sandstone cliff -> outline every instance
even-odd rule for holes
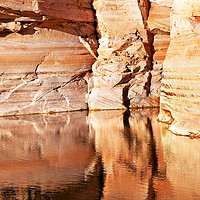
[[[95,60],[94,56],[87,50],[86,45],[95,54],[97,47],[95,24],[95,16],[90,0],[78,1],[67,1],[61,0],[57,1],[53,0],[47,0],[43,1],[35,0],[4,0],[0,2],[0,91],[0,115],[26,114],[33,113],[42,113],[74,110],[87,109],[87,105],[85,101],[85,96],[87,93],[87,80],[84,76],[91,73],[91,67]]]
[[[123,1],[96,0],[94,2],[98,23],[98,31],[100,35],[99,46],[98,50],[99,56],[97,61],[93,66],[93,87],[89,96],[89,109],[117,109],[143,107],[150,107],[159,106],[159,93],[161,66],[159,65],[153,65],[154,44],[154,28],[150,29],[150,25],[148,23],[148,17],[151,10],[150,7],[150,2],[146,0],[142,1],[133,0]],[[152,17],[150,24],[155,21]]]
[[[152,2],[152,6],[148,0],[139,2],[136,0],[123,2],[121,1],[113,1],[99,0],[69,1],[66,3],[63,1],[48,0],[42,1],[37,0],[15,1],[0,1],[0,31],[1,49],[0,55],[1,83],[1,108],[0,115],[5,115],[54,112],[74,110],[87,109],[88,104],[90,109],[117,109],[141,107],[159,107],[160,84],[162,64],[168,44],[169,30],[169,8],[164,5],[160,6],[159,2]],[[164,28],[155,27],[155,24],[160,24],[155,16],[155,14],[161,16],[164,10]],[[96,62],[97,38],[99,43],[98,54],[98,58]],[[96,21],[97,19],[98,25],[96,31]]]
[[[175,133],[198,135],[200,126],[199,91],[198,83],[199,79],[199,17],[199,4],[197,0],[186,0],[182,1],[172,0],[129,0],[125,1],[119,0],[70,0],[66,1],[62,0],[1,0],[0,6],[0,116],[9,115],[37,113],[46,113],[87,109],[95,110],[110,109],[121,109],[147,107],[157,107],[161,106],[159,120],[172,124],[170,129]],[[192,119],[197,119],[195,125]]]
[[[200,60],[200,46],[199,48],[200,40],[200,3],[196,0],[185,0],[183,1],[174,1],[173,9],[171,15],[171,40],[165,61],[164,60],[163,76],[161,94],[161,103],[160,120],[165,122],[172,123],[170,127],[171,131],[178,134],[195,136],[199,134],[200,130],[200,89],[199,85],[200,77],[199,79],[200,70],[199,66]]]

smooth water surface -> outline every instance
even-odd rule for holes
[[[167,131],[167,125],[161,124],[157,122],[158,110],[143,110],[139,111],[117,111],[77,112],[49,115],[40,115],[0,118],[0,199],[38,200],[49,199],[61,200],[73,199],[90,200],[102,199],[115,200],[119,199],[128,200],[136,199],[140,200],[147,199],[200,199],[200,192],[199,188],[200,182],[200,140],[176,136]]]

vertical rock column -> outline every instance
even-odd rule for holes
[[[164,122],[171,123],[170,130],[176,134],[189,135],[198,135],[200,132],[200,61],[200,4],[198,0],[185,0],[181,1],[175,0],[174,3],[171,15],[171,41],[164,64],[161,92],[161,107],[159,119]]]
[[[152,80],[156,82],[155,77],[159,82],[160,78],[159,73],[154,76],[152,72],[153,68],[152,63],[152,47],[153,35],[150,33],[147,22],[150,6],[149,0],[140,1],[134,0],[121,1],[123,0],[114,1],[106,0],[96,0],[93,2],[98,22],[98,29],[100,37],[99,42],[100,45],[98,50],[99,56],[97,61],[93,66],[93,77],[90,81],[90,88],[88,100],[89,108],[93,110],[98,109],[121,109],[141,107],[148,107],[159,106],[159,91],[153,89]]]

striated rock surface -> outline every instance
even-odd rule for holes
[[[174,3],[171,18],[171,41],[164,64],[161,97],[161,107],[159,119],[164,122],[171,123],[170,130],[175,133],[185,135],[190,135],[194,136],[200,134],[200,88],[199,84],[200,80],[199,73],[200,75],[200,69],[199,65],[200,61],[200,5],[198,0],[185,0],[183,1],[174,1]]]
[[[151,7],[149,13],[148,22],[149,28],[153,35],[154,35],[153,44],[154,55],[153,56],[154,65],[160,65],[162,68],[162,64],[165,58],[166,54],[170,41],[170,14],[173,1],[168,1],[150,0],[151,4]]]
[[[10,0],[0,2],[0,38],[1,42],[0,49],[0,75],[1,80],[0,115],[10,115],[34,113],[43,113],[87,109],[110,109],[121,109],[143,107],[159,107],[159,102],[162,65],[169,42],[169,15],[171,7],[171,2],[145,0],[141,1],[133,0],[125,1],[91,0],[77,1],[71,0],[67,2],[63,1],[48,0],[42,1],[36,0],[16,1]],[[98,40],[98,58],[96,54]],[[96,28],[96,17],[98,23]]]
[[[148,107],[159,106],[159,100],[160,70],[160,66],[153,67],[153,34],[150,30],[147,22],[150,8],[150,2],[146,0],[138,2],[137,0],[119,1],[97,0],[93,2],[98,21],[99,43],[100,45],[98,50],[99,56],[97,61],[93,66],[93,79],[91,80],[93,87],[90,92],[88,103],[90,109],[117,109],[141,107]]]
[[[73,0],[67,1],[61,0],[57,1],[53,0],[47,0],[43,1],[35,0],[4,0],[0,2],[0,98],[0,115],[26,114],[31,113],[42,113],[87,109],[85,98],[88,88],[87,78],[85,76],[90,74],[92,65],[95,61],[94,57],[97,47],[97,43],[95,29],[95,18],[93,9],[90,0],[77,1]]]
[[[175,133],[195,136],[199,134],[200,127],[199,90],[199,61],[200,5],[197,0],[185,0],[181,1],[175,0],[129,0],[125,1],[119,0],[70,0],[66,1],[62,0],[1,0],[0,5],[0,116],[36,113],[46,113],[87,109],[95,110],[110,109],[122,109],[144,107],[157,107],[161,106],[159,118],[163,122],[172,123],[169,129]],[[160,90],[162,77],[162,89]]]

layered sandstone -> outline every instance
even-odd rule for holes
[[[97,61],[93,66],[93,77],[91,81],[93,82],[93,87],[90,92],[88,103],[90,109],[117,109],[141,107],[148,107],[159,106],[159,86],[161,67],[159,66],[153,66],[153,34],[150,30],[147,22],[150,8],[150,2],[146,0],[139,2],[137,0],[119,1],[97,0],[93,2],[98,22],[98,31],[100,35],[99,46],[98,50],[99,56]]]
[[[0,2],[1,14],[1,59],[1,115],[54,112],[87,109],[87,103],[90,109],[122,109],[140,107],[159,107],[160,84],[162,65],[169,42],[169,12],[171,4],[166,4],[162,2],[145,0],[140,2],[136,0],[123,2],[119,1],[96,0],[92,2],[88,0],[82,1],[67,1],[69,2],[50,0],[40,1],[36,0],[16,1],[9,0]],[[97,38],[99,45],[97,62],[96,60]],[[98,23],[95,31],[96,19]]]
[[[185,135],[195,135],[199,134],[200,126],[200,89],[199,85],[200,77],[199,79],[200,70],[199,66],[200,58],[200,46],[199,48],[200,40],[200,25],[200,3],[196,0],[186,0],[182,1],[174,1],[173,9],[171,15],[171,41],[164,64],[163,73],[162,87],[161,94],[161,103],[160,120],[168,123],[172,123],[170,127],[170,130],[175,133]]]
[[[129,0],[125,1],[93,0],[81,0],[77,1],[51,0],[1,0],[0,5],[0,116],[9,115],[56,112],[87,109],[95,110],[110,109],[122,109],[144,107],[157,107],[161,104],[160,120],[165,122],[172,123],[170,129],[175,133],[195,135],[199,133],[200,122],[199,95],[199,69],[198,65],[199,59],[199,4],[197,0],[186,0],[182,2],[171,0],[167,1],[161,0]],[[162,76],[163,77],[161,97],[160,102],[160,89]],[[192,119],[197,119],[195,125]]]
[[[95,54],[97,46],[95,27],[95,16],[90,0],[78,1],[70,1],[58,0],[60,1],[50,0],[41,1],[35,0],[16,1],[10,0],[0,1],[0,80],[0,115],[26,114],[35,113],[42,113],[87,109],[87,105],[85,101],[88,85],[86,75],[91,73],[91,67],[95,60]]]
[[[165,60],[166,53],[170,42],[170,14],[172,6],[173,0],[172,1],[168,1],[150,0],[151,4],[150,10],[149,12],[148,23],[150,31],[152,32],[154,36],[153,41],[153,47],[154,53],[153,57],[154,65],[158,65],[156,64],[162,65],[164,60]]]

